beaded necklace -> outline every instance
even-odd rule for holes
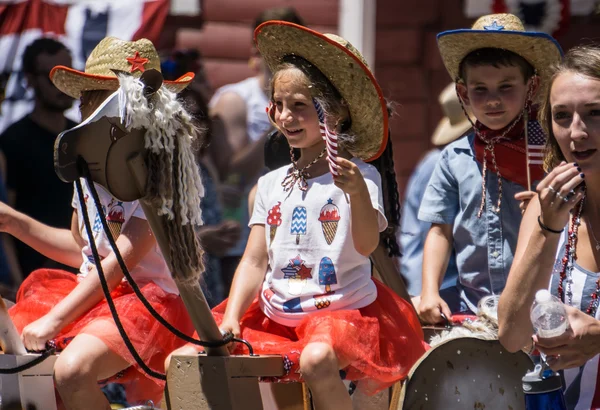
[[[581,216],[585,200],[585,196],[578,204],[573,212],[569,226],[567,242],[565,245],[565,252],[561,262],[561,266],[560,277],[558,287],[558,292],[559,298],[570,306],[572,306],[572,299],[573,295],[572,288],[572,273],[576,259],[576,248],[578,236],[578,230],[581,223]],[[591,295],[591,300],[589,305],[586,310],[586,313],[593,317],[595,317],[599,302],[600,284],[600,277],[596,282],[596,289]]]
[[[321,159],[325,154],[327,150],[326,148],[315,158],[308,164],[301,169],[299,169],[296,161],[294,158],[294,154],[293,149],[291,146],[290,151],[292,165],[292,169],[290,171],[283,180],[281,184],[285,192],[291,191],[296,183],[300,190],[305,191],[309,188],[306,179],[308,175],[306,171],[313,165]]]

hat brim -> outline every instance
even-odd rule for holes
[[[387,105],[382,92],[372,73],[364,63],[349,49],[320,33],[292,23],[277,21],[269,21],[260,25],[255,31],[254,37],[257,47],[269,68],[274,72],[281,65],[285,56],[296,55],[305,59],[318,68],[329,80],[347,103],[351,118],[351,131],[359,138],[353,149],[347,148],[353,156],[369,161],[376,159],[382,154],[387,144],[388,132],[388,120]]]
[[[446,31],[438,34],[437,41],[441,56],[445,66],[454,81],[458,81],[460,76],[459,69],[460,63],[470,52],[483,48],[498,48],[511,51],[526,59],[536,70],[543,84],[549,80],[552,66],[560,61],[563,55],[561,47],[556,40],[546,33],[515,31],[504,31],[462,29]]]
[[[458,124],[451,124],[449,118],[444,117],[439,123],[434,132],[431,138],[431,143],[436,146],[441,146],[446,145],[461,137],[468,131],[472,128],[471,124],[466,118]]]
[[[107,76],[93,75],[64,66],[56,66],[51,71],[49,76],[55,86],[64,93],[76,99],[80,98],[83,91],[102,90],[109,90],[113,91],[119,89],[119,82],[117,77]],[[194,78],[194,73],[189,72],[174,81],[164,81],[163,85],[173,92],[178,93],[187,87]]]

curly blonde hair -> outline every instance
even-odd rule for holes
[[[552,126],[552,116],[550,98],[550,93],[554,82],[558,76],[566,72],[570,72],[580,74],[593,79],[600,80],[600,46],[594,45],[588,45],[572,48],[566,53],[564,60],[552,68],[552,76],[549,82],[542,91],[542,101],[539,119],[541,125],[548,137],[546,142],[544,162],[544,169],[548,172],[565,159],[553,133]]]

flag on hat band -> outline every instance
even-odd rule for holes
[[[334,177],[338,175],[337,167],[338,145],[338,139],[336,133],[329,130],[325,122],[325,112],[320,103],[316,99],[312,99],[319,119],[320,131],[321,135],[323,139],[326,143],[327,153],[327,159],[329,167],[331,173]]]

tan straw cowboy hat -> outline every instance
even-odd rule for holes
[[[523,24],[519,18],[511,14],[491,14],[479,18],[470,29],[463,29],[446,31],[438,34],[437,41],[441,56],[447,70],[454,81],[459,80],[459,67],[461,62],[470,52],[483,48],[497,48],[512,51],[525,59],[536,69],[542,84],[546,84],[550,76],[550,67],[562,59],[562,51],[555,39],[546,33],[525,31]]]
[[[295,55],[303,58],[315,66],[325,75],[347,103],[351,119],[350,132],[358,137],[358,142],[351,147],[345,147],[353,156],[366,160],[374,160],[383,153],[388,140],[388,119],[387,106],[381,90],[362,55],[348,42],[342,38],[332,34],[322,34],[299,25],[281,21],[268,21],[257,27],[254,34],[255,42],[266,63],[273,72],[282,64],[284,56]]]
[[[99,90],[116,90],[120,87],[118,80],[113,70],[126,72],[138,77],[146,70],[153,69],[160,71],[160,59],[152,42],[146,39],[142,39],[135,41],[126,41],[113,37],[107,37],[100,41],[87,59],[84,72],[63,66],[55,66],[50,73],[50,77],[55,86],[66,94],[74,98],[79,98],[82,91]],[[194,78],[194,73],[188,73],[174,81],[164,81],[164,85],[172,91],[177,92],[182,91]]]
[[[455,83],[450,83],[440,94],[438,100],[441,106],[445,116],[440,121],[431,138],[431,143],[436,146],[441,146],[446,145],[464,135],[472,126],[468,119],[465,115],[462,108],[455,89]]]

